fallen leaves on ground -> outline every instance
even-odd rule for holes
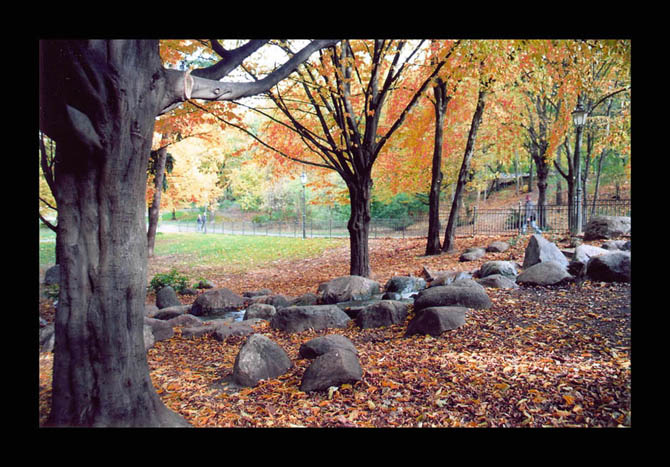
[[[266,322],[255,328],[284,348],[295,365],[285,375],[239,391],[226,390],[236,356],[245,338],[232,336],[222,343],[211,338],[183,339],[178,329],[174,338],[156,343],[147,353],[152,381],[166,405],[181,414],[195,427],[612,427],[631,425],[630,304],[630,285],[585,282],[581,287],[527,287],[511,290],[487,289],[494,306],[488,310],[469,310],[465,326],[438,336],[404,336],[406,325],[361,330],[352,322],[347,328],[289,334],[271,329]],[[299,390],[301,378],[311,361],[299,358],[298,349],[308,339],[335,332],[350,338],[358,350],[363,374],[362,381],[308,394]],[[319,282],[348,273],[348,251],[340,251],[296,264],[288,262],[239,276],[215,279],[216,286],[228,286],[239,292],[263,287],[294,296],[309,291],[314,292]],[[523,244],[502,253],[490,254],[478,262],[458,263],[458,253],[425,258],[421,239],[372,241],[372,267],[381,283],[395,274],[419,274],[423,265],[440,270],[469,270],[487,260],[523,258]],[[40,420],[47,416],[51,354],[40,354]],[[481,239],[459,239],[459,250],[482,243]]]

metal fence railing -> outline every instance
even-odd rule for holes
[[[302,220],[259,222],[244,220],[231,220],[225,221],[214,219],[208,221],[204,229],[193,221],[161,221],[161,231],[196,232],[241,235],[258,235],[302,238],[303,234]],[[516,235],[521,229],[524,210],[523,204],[514,207],[494,209],[481,209],[473,208],[462,213],[457,221],[456,235],[497,234]],[[399,237],[426,237],[428,230],[427,216],[417,218],[395,219],[372,219],[370,223],[369,238]],[[538,210],[537,223],[543,231],[559,233],[570,231],[570,217],[573,212],[569,205],[548,205]],[[311,219],[307,218],[304,227],[304,235],[308,238],[323,237],[332,238],[349,236],[347,222],[331,219]],[[583,216],[583,227],[593,217],[598,215],[619,216],[631,216],[631,200],[605,200],[594,203],[589,200]],[[446,228],[447,218],[441,220],[441,229]]]
[[[463,222],[462,233],[467,233],[468,227],[473,234],[498,234],[513,233],[521,229],[524,212],[523,203],[513,208],[495,209],[474,209],[467,214]],[[570,231],[570,220],[574,215],[575,210],[569,205],[547,205],[543,208],[537,208],[537,224],[543,231],[560,233]],[[594,204],[587,200],[587,207],[583,210],[582,229],[586,226],[589,220],[596,216],[631,216],[631,201],[627,200],[608,200],[598,201]]]

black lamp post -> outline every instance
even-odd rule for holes
[[[574,202],[574,216],[572,228],[573,235],[581,234],[583,221],[582,202],[581,161],[580,151],[582,136],[582,131],[588,115],[588,111],[583,108],[581,96],[579,97],[577,106],[572,113],[573,121],[576,128],[576,139],[574,157],[574,162],[576,186],[576,194]]]

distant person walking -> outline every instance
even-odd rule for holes
[[[541,229],[537,226],[536,222],[537,212],[536,207],[532,201],[529,195],[527,195],[525,200],[525,204],[524,208],[522,226],[522,234],[526,234],[527,226],[529,223],[534,230],[536,234],[540,234],[542,233]]]
[[[197,219],[197,231],[201,231],[202,229],[202,217],[199,213]]]

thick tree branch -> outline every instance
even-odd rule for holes
[[[217,63],[209,67],[193,70],[192,76],[213,80],[218,80],[226,76],[243,62],[248,57],[268,42],[267,40],[252,40],[243,45],[235,50],[229,51],[223,48],[217,40],[211,38],[212,49],[222,58]]]
[[[218,100],[224,100],[228,101],[263,93],[295,71],[299,65],[308,59],[312,53],[322,48],[334,46],[340,39],[330,39],[328,40],[314,40],[292,57],[283,65],[264,78],[254,82],[223,82],[198,76],[196,72],[192,73],[173,70],[165,70],[165,75],[167,82],[166,94],[162,104],[161,114],[173,108],[177,104],[189,99]]]

